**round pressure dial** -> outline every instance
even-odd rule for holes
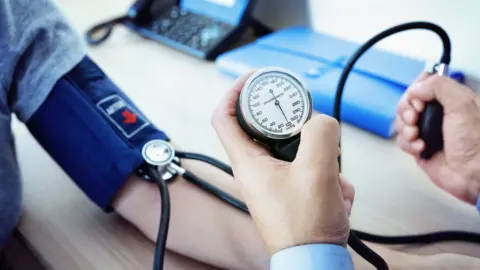
[[[299,78],[289,71],[281,68],[266,68],[258,71],[251,76],[244,86],[239,99],[237,109],[237,116],[243,128],[254,135],[271,139],[286,139],[297,135],[306,121],[310,119],[312,112],[312,103],[310,93],[306,86]]]

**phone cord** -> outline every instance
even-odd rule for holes
[[[118,24],[122,24],[132,19],[128,16],[120,16],[122,17],[117,17],[100,23],[96,25],[95,25],[88,30],[85,35],[86,40],[89,45],[94,46],[100,45],[102,43],[110,36],[112,32],[114,27]]]

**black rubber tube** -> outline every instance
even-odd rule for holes
[[[194,153],[177,151],[176,154],[177,157],[181,158],[194,160],[201,161],[205,162],[219,169],[232,176],[233,176],[233,172],[231,167],[228,165],[218,160],[208,156],[200,154]]]
[[[249,214],[248,208],[245,203],[239,200],[218,188],[212,185],[188,171],[183,174],[184,179],[200,188],[221,200],[243,212]]]
[[[378,42],[385,38],[400,32],[416,29],[421,29],[433,31],[435,33],[440,37],[443,45],[443,54],[440,60],[440,62],[448,65],[450,63],[451,49],[451,43],[447,33],[440,27],[434,24],[426,22],[412,22],[410,23],[402,24],[388,29],[376,35],[361,46],[351,57],[345,67],[340,77],[335,96],[333,112],[333,117],[341,124],[341,102],[346,82],[355,64],[360,58],[361,56]],[[367,246],[358,245],[357,248],[352,247],[357,253],[372,264],[378,269],[388,269],[388,266],[384,260],[376,253],[370,250],[366,250]],[[403,240],[408,239],[412,240],[412,236],[393,238],[388,239],[383,237],[359,232],[351,231],[350,238],[356,239],[356,233],[360,233],[364,237],[369,239],[378,241],[385,240],[390,240],[387,242],[398,242],[398,240]],[[340,170],[341,172],[341,156],[339,156],[338,161]],[[423,240],[426,238],[417,238],[413,240]]]
[[[156,246],[154,255],[154,259],[153,270],[163,270],[166,245],[169,227],[170,213],[170,199],[169,194],[168,187],[167,183],[163,180],[154,167],[147,166],[146,172],[148,176],[156,182],[159,188],[161,199],[161,216],[158,234],[157,235]]]
[[[440,62],[449,65],[451,60],[451,43],[448,35],[445,30],[437,25],[427,22],[410,22],[390,28],[376,35],[361,46],[351,57],[343,70],[338,83],[334,100],[333,117],[341,124],[341,102],[346,82],[351,71],[352,71],[353,67],[362,55],[377,43],[385,38],[400,32],[403,32],[409,30],[429,30],[437,34],[441,39],[443,46],[443,53]],[[341,169],[341,157],[339,156],[338,160],[340,169]]]

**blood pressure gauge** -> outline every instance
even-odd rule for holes
[[[237,103],[237,118],[242,128],[254,139],[270,146],[272,155],[278,158],[290,161],[294,159],[298,148],[300,131],[305,123],[311,118],[312,112],[312,101],[310,93],[305,83],[299,78],[291,72],[282,68],[271,67],[258,70],[248,79],[243,88]]]

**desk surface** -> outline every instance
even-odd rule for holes
[[[90,202],[41,148],[19,122],[15,122],[14,127],[21,169],[24,180],[24,215],[19,228],[43,260],[55,269],[151,269],[153,244],[116,215],[105,215]],[[111,77],[139,106],[150,119],[169,134],[182,148],[211,155],[223,160],[228,160],[210,124],[210,116],[223,94],[232,85],[232,80],[218,73],[213,63],[207,63],[153,42],[145,40],[118,26],[110,38],[102,46],[90,49],[90,54]],[[343,146],[344,174],[355,184],[357,195],[352,216],[352,228],[383,234],[403,234],[424,232],[443,229],[454,229],[480,232],[480,217],[473,208],[458,201],[433,186],[412,159],[395,147],[394,143],[374,136],[350,126],[343,126]],[[131,2],[127,0],[82,0],[58,0],[61,7],[81,34],[91,25],[101,20],[125,13]],[[480,248],[470,245],[448,243],[421,249],[409,249],[405,251],[420,253],[459,252],[480,258]],[[179,267],[179,259],[172,254],[168,262],[171,269],[201,269],[200,265],[193,263]]]

